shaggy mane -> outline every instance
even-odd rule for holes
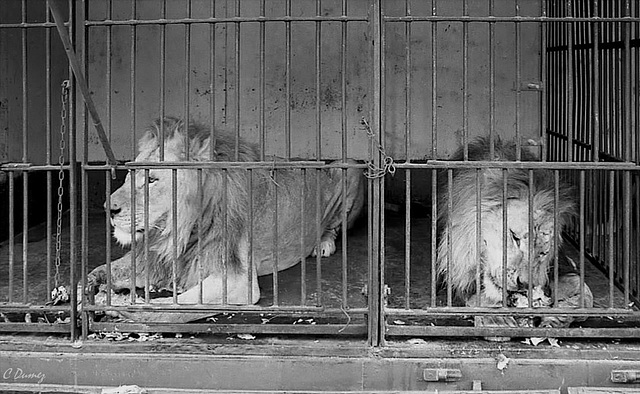
[[[440,236],[437,260],[438,276],[451,286],[455,295],[463,299],[467,299],[476,292],[477,260],[482,259],[480,266],[482,276],[492,275],[488,272],[501,272],[502,261],[486,261],[476,248],[476,222],[478,206],[476,200],[476,169],[453,169],[452,198],[449,202],[447,174],[444,170],[439,183],[439,213],[438,224]],[[554,176],[551,170],[534,170],[532,184],[529,178],[529,169],[508,169],[506,180],[506,201],[520,200],[528,204],[530,189],[533,196],[533,215],[534,229],[530,229],[530,234],[541,229],[553,229],[554,211],[558,213],[556,227],[560,231],[573,215],[572,191],[561,183],[557,204],[554,200]],[[481,215],[498,215],[502,223],[503,201],[503,170],[498,168],[480,169]],[[481,137],[468,144],[468,157],[470,161],[516,161],[516,143],[505,143],[497,136],[494,141],[494,156],[490,155],[490,137]],[[534,282],[539,285],[546,285],[549,266],[554,261],[553,246],[547,256],[537,257],[534,252],[531,263]],[[521,161],[533,161],[538,159],[531,152],[523,151],[521,155]],[[451,160],[463,161],[463,148],[459,148],[452,156]],[[449,246],[447,242],[451,243],[451,261],[448,255]],[[451,216],[447,208],[450,202],[452,206]],[[536,236],[529,237],[529,242],[533,242]],[[501,246],[486,244],[487,248]],[[558,234],[557,239],[562,243],[562,236]],[[451,221],[451,234],[447,224]]]
[[[172,212],[166,212],[159,221],[150,226],[149,236],[149,274],[150,282],[170,289],[172,278],[174,255],[178,256],[176,263],[176,278],[179,291],[197,285],[200,278],[204,279],[213,271],[212,262],[227,262],[227,270],[238,270],[241,263],[238,254],[238,243],[242,241],[247,221],[248,209],[247,176],[245,170],[202,169],[202,188],[198,190],[198,170],[178,169],[177,194],[177,242],[174,248],[174,237]],[[183,120],[176,118],[165,118],[162,127],[159,120],[145,132],[139,143],[139,159],[157,161],[161,130],[163,134],[165,161],[173,161],[167,157],[177,157],[177,161],[186,161],[188,152],[188,161],[210,161],[212,134],[209,128],[196,122],[190,122],[186,132]],[[258,161],[258,154],[256,148],[226,133],[216,132],[213,153],[213,161]],[[136,247],[137,256],[144,256],[146,243],[138,241]],[[145,275],[145,264],[138,264],[138,275]],[[203,261],[198,261],[199,251]]]

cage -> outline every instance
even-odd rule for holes
[[[335,0],[46,1],[6,0],[0,4],[0,190],[3,202],[0,253],[0,331],[68,334],[72,339],[97,340],[115,332],[277,336],[318,341],[339,352],[333,341],[354,338],[388,356],[421,353],[405,344],[436,343],[446,337],[473,344],[476,339],[567,338],[578,342],[638,337],[640,210],[639,158],[640,4],[634,0],[411,1]],[[380,366],[374,362],[360,374],[373,376]],[[390,377],[403,375],[391,368]]]

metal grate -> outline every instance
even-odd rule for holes
[[[0,325],[3,331],[62,331],[77,335],[75,328],[82,323],[82,333],[104,330],[367,336],[374,346],[394,336],[629,337],[638,335],[640,215],[639,149],[640,7],[637,1],[423,1],[323,0],[160,2],[48,2],[36,5],[20,0],[0,4],[0,55],[0,64],[17,78],[0,77],[8,86],[0,104],[0,120],[12,133],[0,131],[0,159],[7,199],[0,271],[0,309],[10,322]],[[276,264],[272,272],[254,280],[249,268],[247,300],[258,284],[263,298],[255,305],[234,305],[226,282],[234,273],[223,263],[221,303],[205,303],[203,220],[197,220],[192,234],[199,271],[196,303],[178,303],[180,290],[178,219],[166,220],[172,231],[164,293],[155,292],[148,268],[137,290],[129,280],[127,293],[99,293],[104,299],[84,301],[80,314],[68,306],[47,306],[54,281],[56,163],[51,157],[59,143],[60,82],[71,80],[64,202],[63,281],[86,287],[90,270],[105,263],[109,269],[128,252],[113,240],[109,213],[116,189],[142,187],[140,194],[128,193],[129,205],[142,204],[144,213],[129,222],[148,234],[154,230],[149,201],[150,183],[160,170],[168,175],[169,217],[179,217],[180,179],[190,173],[198,185],[193,201],[201,205],[206,191],[201,185],[209,176],[220,179],[222,207],[234,204],[229,193],[238,178],[247,183],[249,255],[257,261],[255,240],[267,232],[274,242],[266,249]],[[554,245],[563,237],[565,246],[556,254],[573,261],[580,294],[574,308],[536,308],[527,296],[525,308],[505,307],[513,294],[506,290],[508,225],[512,174],[520,174],[528,185],[544,175],[555,209],[564,203],[566,183],[574,191],[576,216],[562,229],[560,214],[552,214]],[[489,304],[477,297],[462,301],[451,276],[454,227],[456,189],[460,174],[469,174],[471,250],[483,250],[488,220],[481,208],[487,174],[497,174],[503,194],[498,193],[501,242],[501,305]],[[334,173],[344,201],[351,173],[367,173],[366,212],[353,228],[338,235],[336,255],[328,258],[306,256],[304,227],[311,226],[316,244],[322,238],[322,176]],[[184,128],[204,127],[210,148],[196,162],[189,148],[200,141],[186,141],[186,155],[176,160],[170,150],[160,149],[158,162],[136,161],[138,142],[153,119],[173,116],[184,119]],[[88,89],[76,85],[47,7],[56,3],[78,17],[67,25]],[[503,316],[518,319],[574,316],[579,322],[564,328],[492,326],[480,322]],[[156,254],[148,237],[132,238],[130,263],[116,266],[134,272],[152,263]],[[40,174],[46,186],[45,246],[29,241],[36,209]],[[473,144],[478,136],[488,136],[489,158],[500,152],[501,141],[514,141],[514,157],[498,161],[476,158]],[[279,240],[294,231],[297,266],[282,271]],[[281,202],[300,200],[301,223],[298,229],[284,229],[277,223],[287,208]],[[102,124],[118,163],[111,163],[92,127]],[[476,260],[470,287],[486,287],[482,262]],[[268,198],[272,198],[267,224],[255,217],[254,207]],[[103,314],[134,312],[150,321],[121,322]],[[224,231],[233,231],[233,212],[223,208],[219,216]],[[281,190],[279,183],[293,176],[304,181],[296,190]],[[241,161],[245,141],[257,146],[257,158]],[[229,153],[220,160],[213,141],[229,140]],[[528,239],[536,236],[534,210],[527,210]],[[193,321],[153,322],[165,316],[201,316]],[[556,284],[563,276],[555,259],[547,275]],[[530,186],[521,198],[531,207],[538,195]],[[343,206],[338,214],[342,228],[349,227],[349,212]],[[158,136],[161,147],[171,135],[162,121]],[[96,106],[99,123],[83,103],[89,96]],[[522,253],[532,259],[537,250],[533,242]],[[110,273],[104,279],[108,289],[120,277]],[[588,305],[585,288],[594,292],[594,307]],[[450,265],[438,275],[438,258]],[[155,296],[166,296],[167,303],[157,304]],[[59,315],[65,322],[50,325]],[[532,295],[532,284],[521,289]],[[531,284],[532,268],[525,275]]]

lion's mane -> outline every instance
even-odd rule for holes
[[[544,287],[548,281],[548,270],[554,259],[554,250],[561,246],[562,238],[558,232],[567,224],[574,213],[573,194],[570,188],[560,182],[559,195],[555,199],[555,181],[553,172],[546,170],[533,170],[531,180],[529,170],[513,168],[506,170],[506,181],[502,169],[494,168],[461,168],[453,170],[450,199],[447,173],[443,171],[440,181],[439,206],[439,240],[437,262],[438,274],[460,299],[467,301],[476,294],[482,293],[483,302],[499,305],[502,299],[503,276],[503,238],[505,234],[503,228],[504,196],[507,202],[507,247],[507,286],[510,291],[518,284],[528,284],[531,277],[532,285]],[[468,145],[468,159],[472,161],[516,161],[516,147],[514,143],[506,143],[496,137],[494,143],[494,155],[490,156],[490,141],[488,137],[480,137]],[[478,210],[476,176],[480,176],[481,246],[478,250],[476,234]],[[531,152],[522,151],[521,161],[538,160]],[[533,215],[533,229],[529,232],[529,202],[532,198]],[[452,155],[451,160],[462,161],[464,152],[462,147]],[[533,252],[529,265],[528,235],[534,238]],[[481,289],[477,289],[478,267],[480,271]],[[505,182],[507,195],[502,196]],[[554,248],[554,240],[558,240],[558,246]],[[518,225],[521,233],[516,234]],[[554,224],[554,211],[557,215]]]
[[[178,170],[176,187],[177,197],[175,233],[172,208],[161,213],[152,211],[162,208],[154,202],[153,196],[149,197],[150,216],[158,216],[157,220],[149,224],[148,236],[149,272],[145,272],[147,265],[141,261],[147,252],[146,247],[147,242],[136,242],[138,277],[149,276],[149,282],[158,287],[170,288],[172,277],[174,258],[176,262],[176,286],[183,289],[196,285],[200,276],[198,260],[199,252],[202,257],[202,278],[208,276],[214,268],[209,262],[227,262],[227,269],[234,270],[240,268],[239,243],[243,238],[249,209],[246,170],[224,170],[202,169],[200,179],[196,170]],[[254,147],[240,140],[237,144],[234,136],[219,132],[212,134],[209,128],[194,122],[188,124],[188,131],[184,133],[184,122],[176,118],[166,117],[162,126],[158,120],[145,133],[139,142],[139,154],[136,161],[159,161],[160,133],[163,132],[164,150],[163,154],[166,161],[210,161],[212,152],[214,161],[257,161],[259,156]],[[136,222],[138,231],[144,227],[143,194],[137,197]],[[116,192],[120,196],[112,196],[112,200],[119,197],[125,203],[130,200],[130,187],[126,184]],[[171,170],[160,170],[168,187],[171,183]],[[165,189],[163,196],[155,196],[170,202],[172,198],[171,189]]]

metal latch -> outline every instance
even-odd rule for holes
[[[463,377],[460,369],[433,368],[428,368],[423,370],[423,380],[430,382],[448,382],[460,380]]]
[[[611,370],[611,381],[614,383],[640,383],[640,370]]]

